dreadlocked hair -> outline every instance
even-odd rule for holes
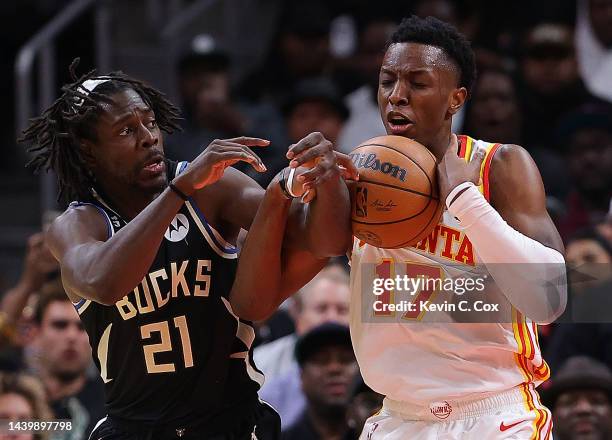
[[[17,141],[29,145],[28,151],[34,155],[25,167],[31,167],[35,173],[52,170],[56,173],[58,181],[58,199],[66,202],[90,197],[90,188],[94,187],[95,179],[91,171],[86,164],[86,153],[81,146],[81,140],[85,139],[95,142],[97,139],[95,125],[104,108],[102,104],[113,104],[112,95],[127,89],[133,89],[153,111],[159,128],[169,134],[179,129],[180,113],[177,107],[167,100],[164,94],[142,82],[128,76],[119,71],[100,76],[93,70],[78,78],[75,72],[79,61],[78,57],[71,64],[69,70],[73,82],[62,87],[62,95],[38,117],[30,120],[30,123]],[[83,83],[88,80],[106,80],[90,91],[84,88]]]

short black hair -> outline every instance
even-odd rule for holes
[[[179,110],[165,98],[164,94],[142,82],[119,72],[113,72],[103,75],[98,75],[93,70],[77,79],[75,71],[79,61],[77,57],[69,68],[73,82],[62,87],[63,94],[39,117],[32,119],[29,126],[24,131],[18,142],[29,144],[29,152],[34,154],[27,166],[33,168],[35,172],[52,169],[57,174],[59,190],[58,198],[68,202],[72,200],[88,198],[95,181],[94,177],[85,165],[85,153],[81,147],[81,139],[96,141],[95,125],[104,108],[102,104],[113,102],[112,96],[122,90],[131,89],[138,93],[146,104],[153,110],[159,128],[169,133],[180,128],[178,123],[180,119]],[[90,91],[84,89],[83,84],[87,80],[107,80]]]
[[[467,89],[470,94],[476,77],[476,65],[474,53],[468,40],[456,28],[451,25],[433,17],[420,18],[414,15],[403,19],[398,27],[392,35],[389,44],[410,42],[424,44],[434,46],[442,49],[449,58],[456,64],[460,71],[459,86]]]

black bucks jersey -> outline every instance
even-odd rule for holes
[[[249,399],[256,399],[256,392],[264,378],[251,364],[250,348],[255,336],[251,324],[238,319],[231,311],[228,298],[235,275],[237,262],[237,250],[223,239],[208,222],[192,200],[185,202],[167,229],[154,261],[141,283],[113,306],[107,306],[84,299],[75,305],[89,337],[95,363],[105,384],[107,410],[111,416],[152,425],[168,422],[196,414],[203,419],[214,418],[219,412]],[[101,197],[97,196],[89,204],[94,205],[107,220],[109,238],[127,224]],[[181,172],[187,163],[168,163],[168,175],[173,176]]]

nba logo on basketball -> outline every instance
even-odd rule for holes
[[[436,417],[440,419],[445,419],[449,417],[452,411],[452,406],[446,401],[438,402],[431,404],[430,409],[431,413]]]
[[[358,186],[356,189],[356,205],[355,203],[356,215],[358,217],[367,217],[367,196],[368,192],[367,188]]]

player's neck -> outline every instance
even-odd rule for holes
[[[433,153],[437,160],[437,163],[441,161],[448,148],[450,141],[450,137],[451,133],[449,128],[449,130],[441,130],[429,143],[425,144],[429,150]]]

